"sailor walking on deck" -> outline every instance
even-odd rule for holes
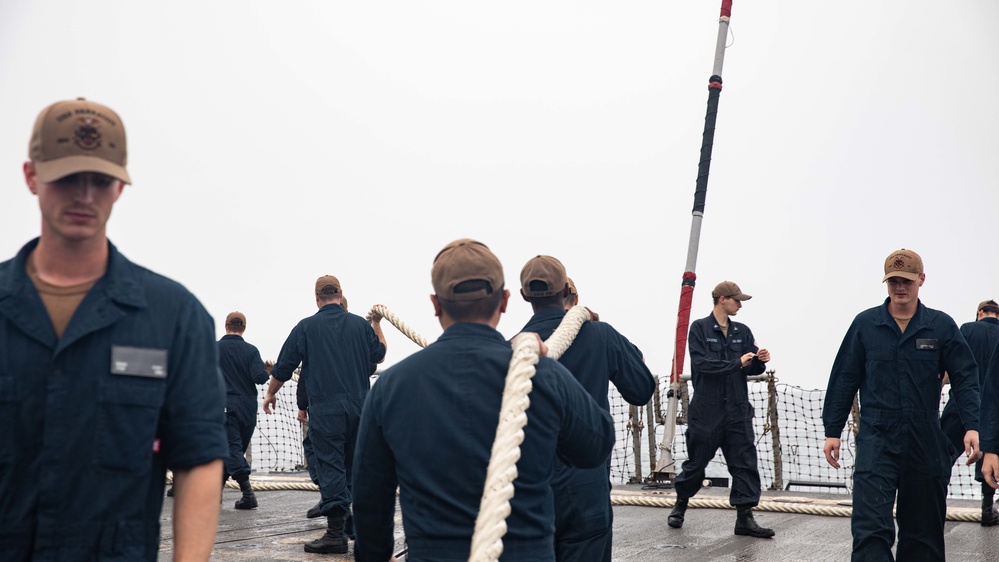
[[[434,259],[431,276],[434,293],[430,298],[444,332],[435,342],[386,370],[373,387],[363,410],[355,460],[354,481],[356,529],[355,558],[358,562],[382,562],[390,558],[395,540],[393,524],[397,489],[411,562],[463,562],[469,559],[505,387],[513,353],[510,343],[496,329],[509,298],[500,261],[485,245],[467,238],[449,243]],[[535,367],[516,473],[502,543],[502,561],[554,562],[554,502],[551,485],[556,456],[578,467],[603,467],[614,445],[613,420],[561,364],[542,355]]]
[[[995,349],[999,341],[999,305],[993,300],[985,300],[978,305],[976,321],[963,324],[960,329],[972,350],[978,367],[979,390],[983,389],[986,373]],[[955,446],[954,461],[964,452],[963,440],[967,430],[961,418],[957,400],[953,400],[953,390],[952,396],[945,406],[940,419],[941,428]],[[975,480],[981,483],[982,499],[981,526],[994,526],[999,524],[999,515],[994,506],[995,490],[984,481],[981,470],[983,459],[979,459],[975,466]]]
[[[381,316],[373,313],[369,324],[361,317],[347,313],[341,306],[342,291],[339,280],[330,274],[316,280],[315,291],[317,313],[300,321],[289,335],[272,370],[272,376],[264,403],[264,411],[270,414],[276,402],[276,393],[299,365],[308,390],[309,436],[313,446],[322,501],[320,514],[327,517],[327,531],[321,538],[305,544],[305,552],[331,554],[348,552],[345,524],[350,511],[353,455],[361,409],[370,387],[370,365],[383,362],[386,352],[385,339],[380,327]]]
[[[126,137],[121,117],[109,107],[82,98],[48,105],[37,118],[22,172],[29,190],[37,199],[41,217],[41,236],[27,243],[13,259],[0,263],[0,530],[0,558],[6,562],[34,560],[85,561],[103,560],[156,561],[160,550],[161,514],[167,468],[173,471],[176,492],[172,515],[174,559],[208,560],[218,524],[222,459],[226,456],[223,382],[219,373],[213,321],[201,303],[180,284],[131,262],[107,238],[107,221],[130,179],[126,166]],[[166,108],[157,114],[166,119],[175,114]]]
[[[257,384],[265,384],[268,380],[269,374],[257,348],[244,340],[242,336],[246,328],[246,316],[237,311],[229,314],[225,322],[226,334],[217,342],[219,353],[219,367],[222,372],[226,387],[226,425],[229,447],[229,455],[225,461],[224,481],[231,477],[239,484],[243,496],[233,504],[236,509],[252,509],[257,507],[258,503],[249,481],[250,469],[245,456],[257,423]]]
[[[747,376],[762,374],[770,360],[770,351],[756,347],[753,335],[748,326],[731,320],[751,296],[743,293],[735,282],[725,281],[718,284],[712,292],[714,306],[711,315],[691,323],[688,342],[691,362],[693,391],[686,435],[688,457],[674,483],[678,500],[668,518],[668,526],[675,528],[682,527],[689,501],[701,488],[707,465],[721,447],[732,478],[730,503],[738,509],[734,534],[768,539],[776,534],[772,529],[760,527],[755,520],[751,509],[759,504],[761,489],[752,421],[754,412],[748,396]]]
[[[610,456],[603,466],[587,469],[571,467],[557,460],[552,485],[555,495],[556,561],[611,561],[613,511],[610,502]],[[606,322],[586,322],[581,327],[573,343],[558,360],[567,367],[603,410],[610,412],[608,392],[611,382],[629,404],[644,406],[651,399],[656,387],[655,379],[645,364],[640,350]],[[528,261],[521,271],[521,296],[532,305],[534,314],[522,331],[536,333],[547,341],[566,315],[566,299],[575,292],[560,261],[550,256],[538,256]]]
[[[921,257],[914,251],[902,249],[890,254],[885,260],[883,282],[887,283],[888,297],[883,304],[859,313],[846,333],[831,371],[823,412],[826,440],[823,451],[829,464],[839,469],[841,435],[858,389],[861,412],[860,427],[857,437],[851,524],[854,561],[891,561],[895,535],[894,506],[897,514],[898,530],[897,559],[944,561],[944,524],[946,516],[946,499],[955,449],[939,426],[939,407],[943,373],[949,373],[953,396],[966,432],[963,445],[970,460],[977,460],[979,453],[978,423],[979,407],[978,373],[974,355],[953,319],[945,313],[925,307],[917,297],[926,278]]]

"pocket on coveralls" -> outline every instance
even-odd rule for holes
[[[165,391],[165,381],[153,379],[140,379],[133,377],[113,376],[105,380],[99,391],[99,411],[96,437],[97,443],[97,462],[100,467],[112,470],[132,472],[148,470],[152,460],[154,442]]]

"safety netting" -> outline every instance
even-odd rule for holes
[[[841,469],[835,469],[827,463],[823,452],[824,436],[821,414],[825,392],[784,384],[761,381],[748,383],[754,411],[754,425],[759,467],[763,489],[775,489],[848,494],[852,489],[852,477],[855,455],[855,416],[850,417],[841,437]],[[662,413],[652,403],[643,407],[631,407],[612,386],[609,395],[611,413],[615,423],[616,443],[611,458],[611,479],[613,484],[652,481],[659,447],[664,431]],[[261,472],[291,472],[305,470],[306,463],[302,443],[305,427],[297,418],[296,388],[298,383],[296,377],[284,384],[278,395],[274,413],[267,414],[260,410],[248,457],[254,470]],[[949,494],[951,498],[980,499],[980,486],[974,479],[974,466],[965,466],[966,457],[962,456],[954,465]],[[706,469],[706,480],[715,485],[726,486],[730,479],[725,460],[720,450]],[[685,425],[677,425],[671,451],[675,464],[672,470],[677,473],[687,456]],[[660,386],[660,403],[666,405],[668,388]],[[944,386],[941,410],[949,396],[949,387]],[[262,398],[267,386],[259,385],[258,390]]]

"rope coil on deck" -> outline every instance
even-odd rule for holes
[[[851,517],[853,508],[846,506],[810,503],[799,501],[761,500],[758,506],[754,507],[754,511],[800,514],[838,517]],[[676,502],[676,497],[656,497],[625,494],[611,494],[611,504],[615,506],[631,506],[672,508]],[[959,508],[949,507],[945,518],[949,521],[966,522],[981,522],[980,510],[972,508]],[[705,499],[690,498],[688,508],[729,509],[735,509],[725,498]]]

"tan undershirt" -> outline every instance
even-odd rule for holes
[[[893,316],[893,318],[896,322],[899,327],[901,332],[904,333],[911,318],[899,318]]]
[[[87,293],[95,284],[96,280],[76,285],[64,287],[50,284],[41,279],[33,261],[33,253],[27,258],[26,269],[27,274],[32,281],[42,300],[56,333],[57,337],[61,338],[73,315]]]

